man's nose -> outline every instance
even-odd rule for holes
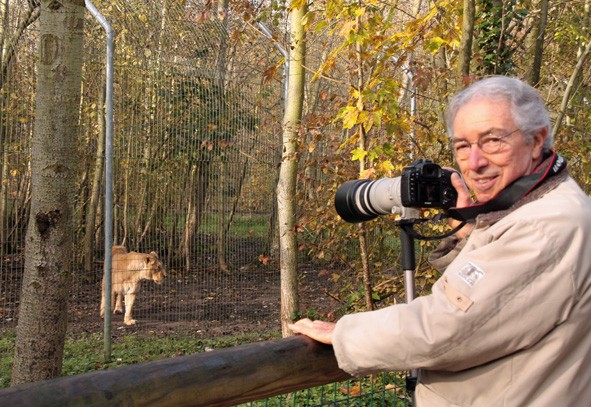
[[[486,155],[480,148],[477,144],[473,144],[470,149],[468,160],[469,165],[471,170],[476,170],[485,166],[489,163]]]

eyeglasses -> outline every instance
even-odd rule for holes
[[[455,155],[456,159],[462,160],[468,158],[472,145],[477,145],[481,151],[487,154],[495,154],[501,152],[506,143],[505,139],[520,130],[516,129],[504,135],[500,136],[490,133],[478,139],[478,141],[471,143],[466,140],[460,139],[452,139],[451,143],[451,147]]]

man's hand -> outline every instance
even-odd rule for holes
[[[456,190],[458,194],[457,202],[456,203],[456,207],[460,208],[467,207],[472,205],[472,200],[467,186],[458,172],[454,171],[451,175],[451,181],[453,186]]]
[[[458,173],[454,171],[454,172],[451,176],[451,181],[453,186],[456,190],[458,194],[456,205],[457,208],[462,208],[467,207],[472,205],[472,200],[468,188]],[[467,224],[458,231],[455,234],[458,239],[466,238],[471,232],[474,226],[470,224]],[[458,227],[462,221],[460,221],[449,217],[449,225],[453,228],[451,229]]]
[[[335,323],[320,321],[313,321],[307,318],[305,318],[287,326],[295,333],[303,334],[317,341],[325,344],[332,345],[332,334],[336,325]]]

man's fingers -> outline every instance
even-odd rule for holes
[[[304,318],[294,323],[288,324],[288,328],[292,330],[293,332],[298,333],[302,333],[307,332],[305,331],[313,326],[313,321],[307,318]]]
[[[335,325],[334,323],[326,322],[317,320],[316,322],[306,318],[292,324],[288,324],[288,328],[292,330],[295,333],[305,335],[320,342],[327,344],[332,344],[332,335]]]
[[[451,176],[451,180],[452,184],[458,193],[458,196],[456,206],[462,208],[460,207],[465,207],[470,206],[472,202],[469,191],[465,183],[461,177],[458,173],[454,172]]]

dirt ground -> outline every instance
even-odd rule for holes
[[[226,274],[213,265],[214,261],[210,261],[210,265],[197,270],[186,271],[167,268],[167,277],[160,286],[150,281],[143,281],[134,306],[133,318],[137,320],[137,325],[127,326],[123,324],[123,316],[119,314],[112,315],[112,336],[134,333],[171,334],[186,332],[199,337],[212,337],[250,333],[265,333],[280,332],[280,273],[277,265],[263,264],[255,260],[261,249],[252,246],[242,247],[230,260],[235,268]],[[97,264],[97,270],[94,276],[88,277],[74,271],[73,284],[70,288],[69,317],[68,329],[72,334],[104,332],[103,322],[99,314],[101,290],[102,264]],[[310,265],[299,264],[300,304],[301,315],[324,317],[340,306],[333,295],[338,289],[332,279],[332,271]],[[23,253],[11,256],[3,255],[0,267],[0,329],[13,328],[16,324],[24,263]]]
[[[251,333],[281,332],[279,316],[280,306],[280,277],[278,269],[260,266],[247,268],[227,274],[214,271],[195,272],[188,275],[169,271],[166,280],[160,285],[144,280],[134,307],[133,318],[138,320],[136,325],[129,326],[123,325],[123,316],[119,314],[112,315],[112,336],[134,333],[144,333],[168,335],[182,332],[201,337],[213,337]],[[303,267],[300,272],[300,307],[303,314],[325,316],[339,307],[339,303],[329,293],[336,289],[331,278],[331,273],[326,270]],[[99,315],[100,293],[100,281],[74,284],[71,291],[69,330],[73,334],[103,332],[103,322]]]

